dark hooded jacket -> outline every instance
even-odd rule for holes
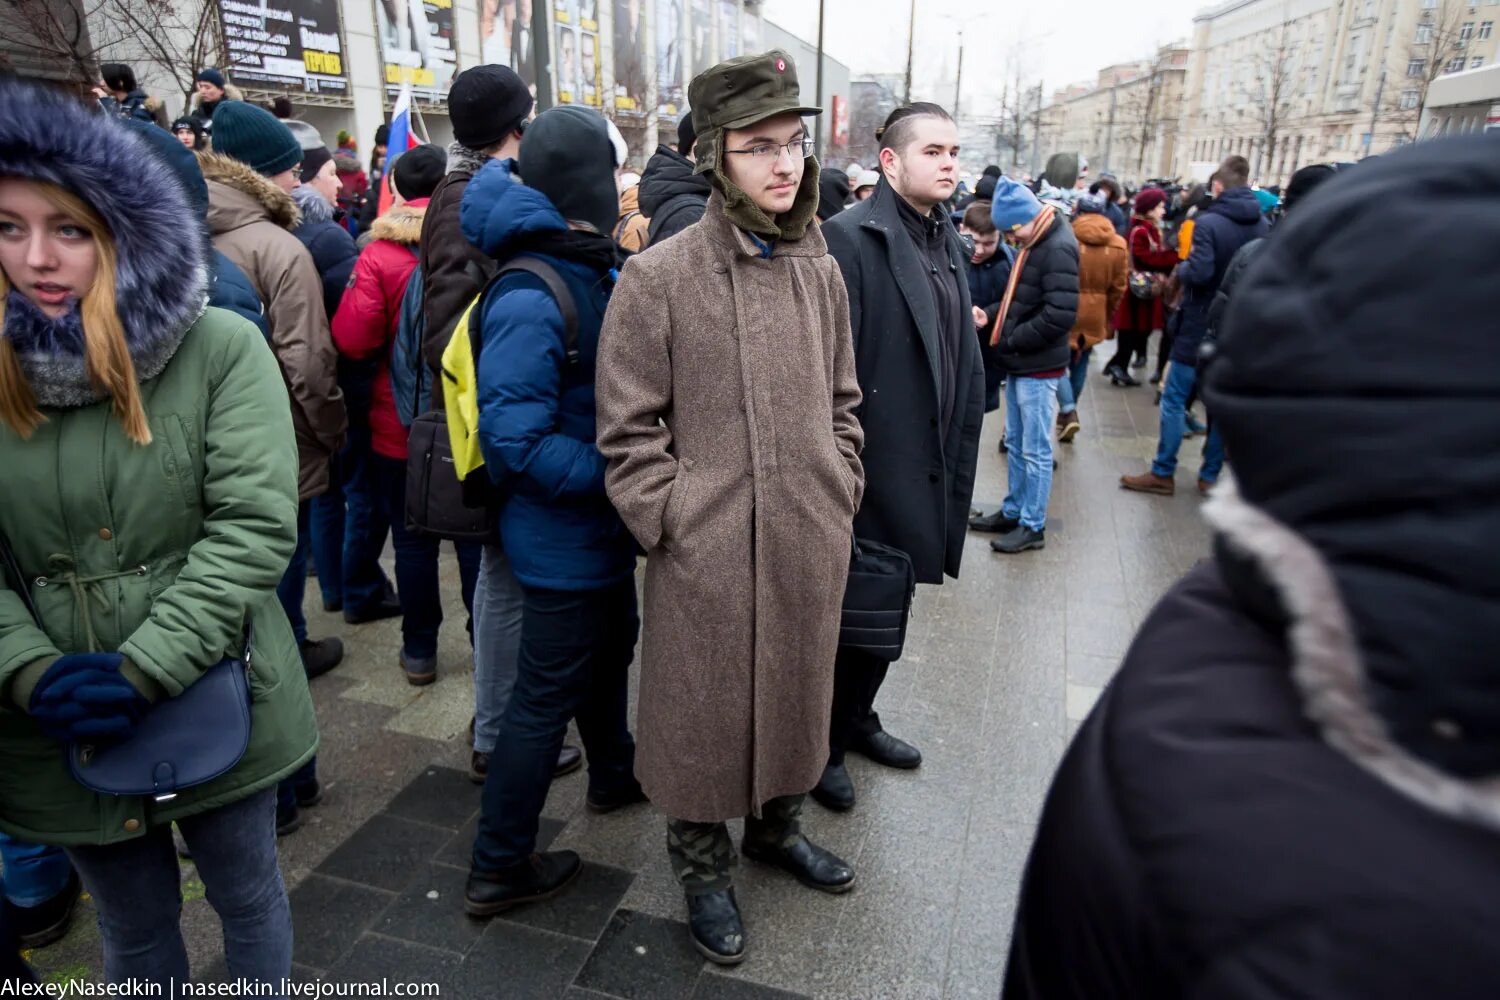
[[[1069,334],[1075,324],[1079,302],[1079,249],[1072,227],[1064,214],[1058,213],[1049,232],[1034,245],[1026,256],[997,347],[996,355],[1007,373],[1021,375],[1052,371],[1069,366],[1071,355]]]
[[[693,162],[666,146],[660,146],[647,165],[640,181],[639,209],[651,220],[649,231],[649,247],[672,237],[697,222],[703,216],[712,187],[708,174],[695,174]]]
[[[335,313],[351,275],[359,252],[352,235],[333,220],[333,206],[308,185],[301,185],[291,193],[302,215],[301,221],[292,232],[308,250],[319,273],[323,289],[323,301],[330,321]]]
[[[423,222],[419,253],[419,265],[422,269],[424,322],[423,353],[432,371],[437,374],[442,368],[442,356],[455,325],[494,271],[495,263],[465,238],[460,221],[461,206],[467,185],[487,162],[486,158],[459,143],[449,144],[446,174],[431,196]]]
[[[1500,358],[1494,353],[1493,264],[1500,241],[1500,141],[1474,137],[1417,145],[1335,179],[1267,241],[1231,299],[1218,352],[1203,370],[1205,398],[1223,434],[1242,497],[1221,486],[1204,510],[1218,537],[1214,555],[1169,592],[1146,620],[1120,670],[1077,735],[1054,782],[1025,875],[1004,994],[1010,1000],[1345,998],[1492,997],[1500,976],[1500,684],[1494,661],[1500,616],[1500,458],[1481,442],[1500,442]],[[1425,252],[1414,257],[1388,240],[1393,229]]]
[[[849,194],[849,181],[847,175],[840,171],[822,171],[819,178],[819,203],[816,214],[820,221],[825,222],[844,210]]]
[[[1201,210],[1195,218],[1191,254],[1177,271],[1185,291],[1179,327],[1172,346],[1171,360],[1191,366],[1196,365],[1199,344],[1207,330],[1209,309],[1232,259],[1241,247],[1252,240],[1266,235],[1269,230],[1253,192],[1248,188],[1227,189]]]

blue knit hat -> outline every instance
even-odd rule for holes
[[[210,67],[206,67],[198,72],[195,76],[195,82],[201,81],[209,83],[221,89],[227,88],[227,81],[223,73],[216,68]]]
[[[212,139],[213,150],[244,163],[263,176],[273,177],[299,165],[302,161],[304,152],[298,140],[287,126],[268,111],[247,102],[232,101],[221,104],[215,112]]]
[[[992,201],[992,221],[1002,234],[1009,233],[1033,220],[1041,213],[1042,205],[1030,189],[1008,177],[1002,176],[995,185]],[[214,140],[217,145],[217,133]]]

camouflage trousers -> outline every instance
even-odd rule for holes
[[[667,850],[674,873],[687,893],[696,894],[720,891],[731,887],[738,857],[726,823],[702,823],[669,819],[667,826]],[[772,798],[762,807],[762,817],[745,817],[745,840],[789,847],[800,835],[800,820],[805,794]]]

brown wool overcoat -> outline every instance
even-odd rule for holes
[[[859,401],[845,286],[816,226],[799,241],[778,243],[769,259],[725,216],[723,198],[715,192],[699,224],[629,260],[613,294],[601,336],[597,376],[598,444],[608,461],[607,492],[647,554],[635,772],[653,803],[672,818],[708,823],[755,813],[772,797],[806,792],[817,783],[827,760],[834,659],[855,514],[863,493],[862,433],[854,413]]]

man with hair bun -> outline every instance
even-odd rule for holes
[[[918,583],[937,584],[958,574],[971,502],[986,390],[967,275],[968,256],[944,205],[954,194],[958,178],[959,133],[950,115],[937,104],[917,103],[896,108],[878,133],[881,179],[872,196],[830,220],[823,228],[830,252],[840,264],[848,294],[858,377],[864,400],[859,416],[865,432],[866,491],[855,521],[855,536],[899,548],[911,558]],[[813,797],[830,809],[847,810],[855,804],[855,792],[844,764],[845,750],[854,750],[887,767],[918,768],[923,757],[915,747],[885,732],[872,706],[890,663],[849,647],[837,653],[829,763]]]

